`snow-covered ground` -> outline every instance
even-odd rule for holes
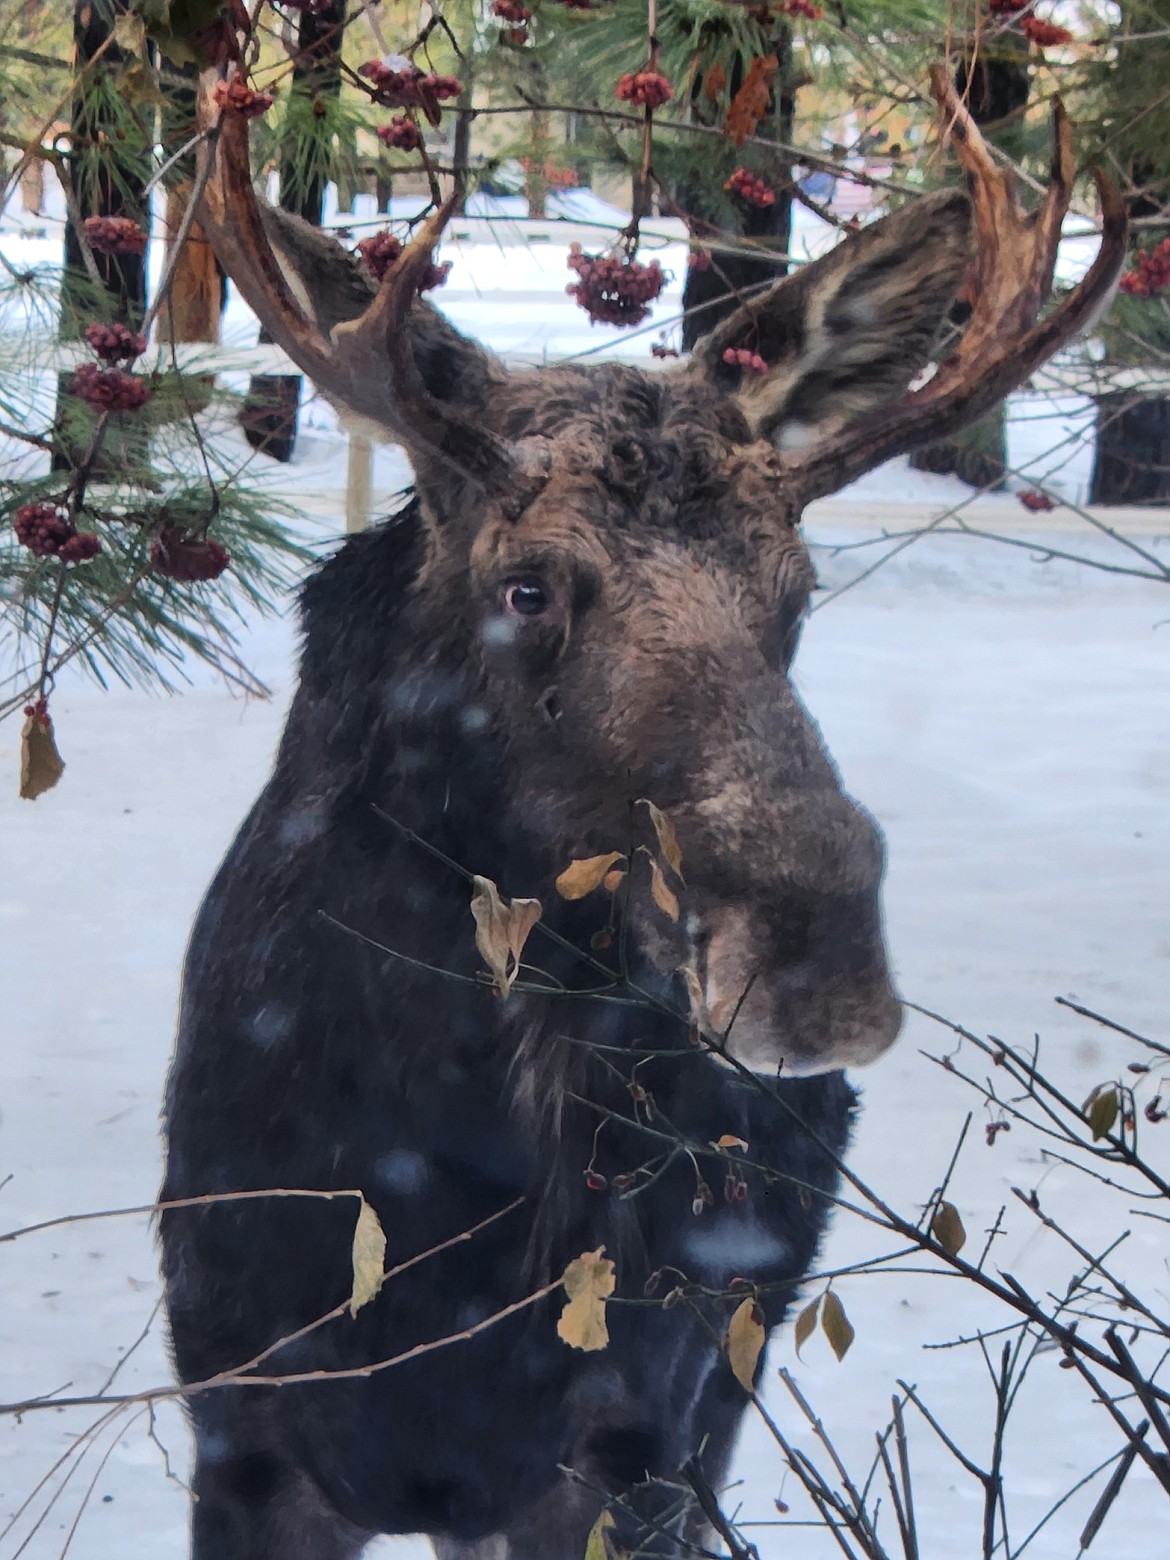
[[[925,537],[812,616],[795,677],[853,791],[875,811],[889,838],[888,925],[899,981],[907,998],[1019,1043],[1040,1032],[1051,1069],[1078,1100],[1139,1053],[1052,1003],[1067,994],[1163,1040],[1170,965],[1170,588],[1038,558],[1054,547],[1124,563],[1126,554],[1066,511],[1030,518],[1011,501],[981,499],[972,510],[981,527],[1034,543],[1034,552],[961,537]],[[0,1181],[0,1230],[73,1212],[149,1203],[159,1179],[158,1105],[169,1051],[184,938],[202,890],[268,769],[294,675],[289,616],[245,627],[244,658],[277,690],[271,703],[238,702],[196,669],[191,693],[172,699],[98,690],[65,676],[53,703],[67,771],[59,788],[32,805],[16,800],[17,725],[0,725]],[[0,1401],[97,1390],[144,1332],[115,1385],[129,1391],[167,1380],[150,1222],[134,1216],[61,1227],[0,1247]],[[858,1331],[843,1365],[814,1340],[800,1363],[786,1334],[771,1346],[767,1401],[788,1435],[810,1448],[774,1369],[788,1365],[855,1468],[867,1463],[897,1377],[909,1379],[976,1460],[988,1456],[991,1393],[977,1354],[921,1347],[1005,1319],[953,1284],[910,1276],[844,1280],[836,1286]],[[0,1542],[2,1559],[59,1557],[92,1480],[92,1493],[68,1549],[75,1560],[182,1560],[186,1522],[185,1433],[176,1410],[162,1409],[156,1429],[176,1478],[143,1418],[107,1425],[30,1540],[30,1531],[72,1464],[62,1466]],[[862,1078],[867,1102],[850,1163],[898,1208],[915,1213],[939,1182],[972,1096],[919,1053],[948,1047],[942,1031],[914,1017],[897,1049]],[[1009,1446],[1008,1497],[1016,1543],[1064,1488],[1115,1448],[1104,1415],[1047,1356],[1025,1390]],[[1116,1205],[1069,1171],[1040,1163],[1037,1142],[1018,1130],[985,1147],[979,1113],[951,1192],[974,1238],[1016,1186],[1035,1186],[1093,1250],[1118,1235]],[[828,591],[852,580],[886,544],[879,532],[925,524],[967,491],[894,464],[809,515],[807,531]],[[920,1422],[911,1427],[923,1560],[971,1560],[982,1515],[977,1493]],[[0,1530],[97,1413],[57,1410],[0,1418]],[[344,449],[322,408],[281,484],[303,505],[306,534],[321,540],[337,528]],[[1146,1560],[1167,1551],[1165,1501],[1140,1465],[1091,1554]],[[492,300],[497,271],[484,272],[485,298],[457,317],[494,345],[515,347],[514,328],[565,346],[547,321],[565,321],[550,281],[539,303]],[[798,1506],[766,1431],[750,1423],[736,1467],[745,1518],[776,1522],[775,1496]],[[1057,1241],[1019,1208],[994,1260],[1039,1291],[1073,1271]],[[1137,1219],[1117,1265],[1150,1290],[1167,1288],[1165,1226]],[[1026,1551],[1042,1560],[1069,1560],[1098,1486],[1073,1499]],[[749,1528],[765,1560],[837,1553],[823,1533]],[[823,1260],[838,1268],[873,1249],[865,1226],[840,1214]],[[1107,517],[1136,542],[1166,551],[1170,516],[1124,512]],[[375,487],[389,493],[405,476],[396,451],[379,451]],[[406,1539],[374,1546],[390,1560],[419,1560],[427,1546]],[[1146,1133],[1153,1155],[1170,1160],[1170,1124]]]

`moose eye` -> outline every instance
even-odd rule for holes
[[[542,615],[550,605],[548,594],[542,585],[533,580],[516,580],[506,585],[504,593],[505,605],[509,611],[528,617]]]

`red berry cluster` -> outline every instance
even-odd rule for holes
[[[668,78],[659,72],[651,70],[645,70],[637,73],[627,73],[621,77],[615,90],[615,96],[620,100],[651,109],[657,109],[673,97],[673,88]]]
[[[98,537],[91,533],[79,533],[55,504],[47,501],[37,501],[20,506],[14,514],[14,530],[18,541],[35,555],[42,557],[55,556],[68,563],[83,562],[96,555],[102,548]]]
[[[247,118],[260,117],[272,107],[275,98],[270,93],[254,91],[242,76],[237,75],[226,81],[216,83],[213,96],[215,102],[220,108],[238,113]]]
[[[1152,252],[1137,250],[1133,267],[1122,276],[1120,283],[1121,290],[1129,295],[1142,298],[1149,298],[1170,288],[1170,238],[1162,240]]]
[[[396,264],[403,251],[403,245],[393,234],[383,231],[358,243],[357,250],[363,262],[377,280],[381,281],[389,270]],[[452,266],[452,261],[437,265],[432,261],[423,273],[417,288],[421,292],[444,284]]]
[[[1067,29],[1051,22],[1029,14],[1020,21],[1019,29],[1030,41],[1042,48],[1071,43],[1075,36]]]
[[[94,364],[86,363],[78,366],[73,372],[72,393],[99,413],[139,410],[150,397],[150,387],[145,380],[123,370],[114,368],[103,369]]]
[[[86,240],[92,250],[111,255],[144,255],[148,244],[148,234],[131,218],[94,216],[85,219],[83,225]]]
[[[790,17],[802,16],[810,20],[819,20],[824,14],[823,8],[809,0],[785,0],[779,9],[781,13]]]
[[[405,116],[401,116],[391,121],[389,125],[379,126],[375,134],[387,147],[410,153],[419,150],[423,144],[423,138],[418,126],[414,121]]]
[[[1045,493],[1037,490],[1029,490],[1019,493],[1018,498],[1021,505],[1030,511],[1037,512],[1051,511],[1057,507],[1055,501]]]
[[[144,353],[147,347],[146,337],[132,331],[122,323],[116,322],[109,325],[94,323],[87,326],[84,333],[87,343],[104,362],[111,364],[121,361],[130,361]]]
[[[522,26],[528,23],[533,15],[531,9],[517,0],[493,0],[492,10],[494,15],[517,26]]]
[[[462,83],[454,77],[424,72],[408,61],[402,60],[398,69],[382,60],[372,60],[359,67],[358,74],[371,82],[374,88],[374,100],[383,106],[412,108],[421,106],[432,118],[438,113],[437,102],[457,98],[463,90]]]
[[[765,374],[769,371],[767,362],[757,353],[745,348],[727,348],[722,355],[722,361],[726,364],[759,374]]]
[[[776,199],[775,192],[759,177],[742,167],[738,167],[724,185],[724,189],[737,196],[747,204],[763,209],[773,206]]]
[[[592,321],[624,326],[638,325],[649,313],[648,304],[659,296],[667,280],[658,261],[646,264],[612,255],[590,255],[583,253],[579,244],[573,243],[567,264],[581,279],[575,284],[571,284],[565,289],[587,313]]]
[[[200,536],[191,536],[180,527],[172,525],[163,528],[153,543],[150,555],[151,563],[155,570],[166,577],[185,583],[213,580],[223,573],[230,560],[229,553],[219,542]]]

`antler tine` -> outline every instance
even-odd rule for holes
[[[807,499],[835,490],[886,459],[954,433],[986,412],[1069,340],[1088,326],[1108,301],[1125,258],[1128,222],[1119,192],[1099,171],[1096,176],[1102,215],[1102,241],[1090,270],[1042,321],[1039,317],[1052,285],[1062,223],[1069,204],[1075,172],[1070,125],[1059,101],[1053,110],[1053,148],[1049,186],[1037,211],[1028,214],[1017,201],[1015,173],[996,162],[943,65],[937,63],[930,72],[941,125],[968,176],[977,246],[972,312],[958,345],[921,389],[790,458]]]
[[[337,326],[329,340],[295,297],[265,232],[251,176],[246,116],[216,102],[216,88],[224,76],[214,67],[201,74],[198,98],[199,128],[206,133],[200,149],[202,194],[200,213],[213,248],[243,297],[279,346],[326,396],[349,412],[401,438],[415,456],[422,455],[503,496],[511,508],[523,499],[522,484],[508,445],[483,427],[469,422],[429,392],[416,363],[407,324],[426,267],[457,202],[454,194],[433,214],[383,278],[377,294],[361,317]]]

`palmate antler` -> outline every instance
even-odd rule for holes
[[[387,272],[369,306],[356,318],[336,325],[328,335],[295,296],[269,241],[251,177],[247,115],[230,106],[220,108],[216,90],[225,78],[220,68],[203,71],[198,91],[198,123],[205,136],[200,148],[202,193],[199,215],[220,262],[271,337],[327,398],[386,433],[402,438],[415,455],[430,456],[492,493],[514,496],[523,484],[506,443],[429,392],[417,364],[406,324],[435,247],[455,207],[455,194],[433,213]]]
[[[1092,266],[1080,282],[1042,320],[1039,314],[1051,290],[1062,223],[1069,204],[1075,171],[1068,118],[1059,101],[1053,109],[1053,150],[1049,186],[1036,212],[1026,213],[1017,199],[1015,174],[997,164],[942,63],[931,67],[931,80],[942,127],[968,176],[978,251],[969,287],[973,309],[958,345],[921,389],[909,392],[891,405],[788,457],[806,502],[834,491],[889,458],[951,435],[979,418],[1063,346],[1089,326],[1110,299],[1125,258],[1127,239],[1126,211],[1117,189],[1099,173],[1095,175],[1102,213],[1102,241]]]

